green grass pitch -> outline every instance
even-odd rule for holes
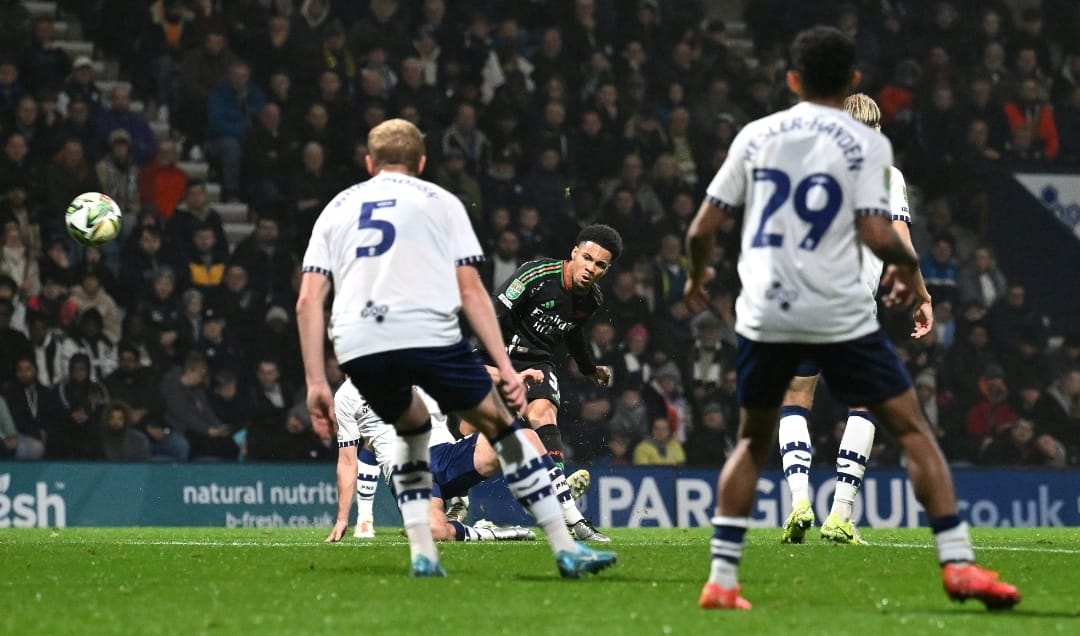
[[[708,529],[645,529],[612,531],[620,561],[614,569],[584,580],[560,580],[546,543],[442,544],[440,553],[450,578],[414,580],[407,576],[408,549],[398,529],[382,529],[374,542],[350,538],[338,545],[323,545],[324,530],[233,530],[196,528],[7,530],[0,530],[0,634],[423,634],[537,635],[542,634],[773,634],[881,636],[887,634],[1080,634],[1080,529],[978,529],[973,532],[981,562],[1021,588],[1025,600],[1011,612],[987,613],[979,603],[954,604],[945,598],[928,530],[867,530],[870,546],[822,546],[813,530],[806,545],[780,546],[778,530],[751,530],[741,575],[744,593],[755,605],[750,613],[699,611],[695,601],[708,570]]]

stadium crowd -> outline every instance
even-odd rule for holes
[[[715,252],[711,308],[693,316],[681,298],[686,276],[684,232],[733,137],[746,122],[788,106],[783,43],[809,23],[834,23],[857,39],[865,91],[876,98],[910,188],[914,239],[935,304],[935,330],[912,341],[906,316],[882,312],[950,461],[981,464],[1061,466],[1080,464],[1080,330],[1051,323],[1026,299],[1024,286],[999,269],[986,239],[986,177],[998,169],[1080,166],[1080,8],[1067,0],[1010,3],[1002,0],[812,2],[748,0],[744,15],[753,46],[735,46],[723,21],[708,18],[702,0],[538,0],[528,1],[160,0],[149,2],[60,0],[59,13],[94,43],[95,55],[124,80],[101,90],[95,60],[57,47],[54,17],[32,18],[23,3],[1,0],[0,5],[0,386],[0,457],[129,460],[327,460],[337,453],[328,435],[315,433],[306,414],[294,311],[299,259],[316,216],[337,192],[368,177],[363,166],[367,130],[389,117],[407,118],[427,133],[427,177],[462,198],[488,254],[481,273],[490,288],[536,255],[563,256],[581,225],[600,221],[618,229],[627,245],[617,268],[604,280],[605,308],[589,334],[594,356],[615,371],[611,388],[596,388],[564,363],[560,425],[575,462],[719,466],[733,442],[737,419],[733,367],[738,221],[729,222]],[[100,249],[79,248],[66,234],[62,214],[75,194],[104,191],[126,212],[122,238]],[[223,201],[242,201],[251,210],[252,234],[231,246],[206,182],[187,176],[179,160],[208,158]],[[831,465],[847,409],[822,396],[811,417],[817,457]],[[871,463],[897,465],[896,449],[881,435]],[[168,122],[169,135],[155,137],[152,120]],[[331,357],[330,378],[344,380]]]

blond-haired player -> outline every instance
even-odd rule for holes
[[[428,522],[432,481],[428,446],[432,426],[428,410],[412,388],[418,385],[437,402],[443,412],[459,414],[492,443],[510,490],[546,533],[562,577],[574,578],[614,565],[615,553],[596,551],[571,539],[548,473],[551,461],[528,441],[517,413],[525,406],[524,385],[509,361],[490,299],[474,266],[484,257],[464,206],[453,194],[418,177],[426,163],[422,133],[410,122],[393,118],[370,130],[366,165],[373,178],[342,191],[323,210],[314,226],[304,258],[297,313],[307,388],[307,404],[313,420],[326,425],[334,419],[333,398],[324,372],[325,302],[332,288],[335,292],[328,331],[341,367],[381,420],[393,424],[397,434],[391,451],[392,479],[409,542],[412,576],[445,576]],[[461,333],[458,314],[462,313],[498,371],[498,389]]]
[[[807,422],[821,368],[816,363],[808,361],[800,365],[790,383],[781,408],[778,438],[784,473],[791,492],[792,510],[784,525],[781,539],[782,543],[802,543],[815,518],[809,495],[809,476],[812,454],[812,445]],[[836,460],[836,483],[831,510],[821,528],[822,540],[845,544],[865,544],[852,520],[853,504],[866,470],[875,435],[875,422],[867,407],[862,405],[851,405]],[[907,247],[913,249],[909,231],[910,215],[905,182],[902,173],[893,166],[889,167],[889,207],[893,228]],[[845,98],[843,105],[846,111],[856,120],[880,133],[881,111],[873,99],[861,92]],[[931,298],[920,273],[915,272],[916,296],[913,337],[920,338],[931,330],[933,319]],[[876,296],[884,263],[864,244],[861,249],[861,277],[871,297]]]

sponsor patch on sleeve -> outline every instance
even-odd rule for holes
[[[505,296],[510,300],[515,300],[525,291],[525,285],[518,279],[514,279],[507,288]]]

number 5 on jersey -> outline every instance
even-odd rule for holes
[[[359,258],[380,256],[389,250],[396,238],[396,229],[392,223],[385,220],[373,218],[373,214],[376,210],[396,206],[396,199],[366,202],[361,205],[358,230],[371,230],[378,233],[379,241],[373,245],[356,247],[356,257]]]

